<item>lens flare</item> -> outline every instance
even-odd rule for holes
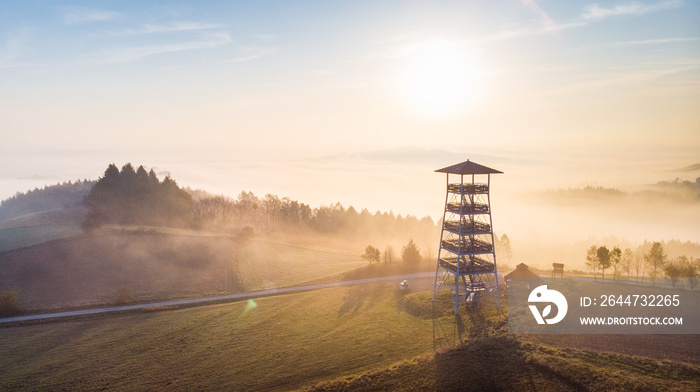
[[[243,315],[245,315],[258,306],[257,304],[253,299],[249,299],[244,310],[243,311]]]

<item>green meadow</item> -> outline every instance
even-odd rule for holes
[[[267,391],[286,390],[345,391],[387,390],[425,391],[468,390],[578,391],[595,390],[665,390],[694,391],[700,387],[700,367],[694,364],[540,344],[507,334],[506,310],[500,311],[488,300],[482,309],[450,315],[449,297],[441,296],[434,311],[430,291],[401,296],[392,282],[338,287],[231,303],[182,309],[153,309],[136,313],[0,327],[0,390],[171,390],[180,391],[260,390]]]
[[[79,320],[73,320],[0,328],[0,390],[288,390],[323,381],[389,366],[395,362],[431,352],[433,347],[432,320],[405,312],[399,304],[393,284],[378,283],[325,289],[227,304]]]

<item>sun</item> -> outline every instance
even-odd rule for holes
[[[447,45],[439,43],[429,43],[412,50],[408,59],[408,63],[399,75],[398,81],[401,95],[413,110],[424,114],[441,116],[457,114],[465,110],[479,96],[481,81],[480,74],[474,64],[472,59],[453,45]]]

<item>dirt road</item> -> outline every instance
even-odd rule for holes
[[[200,304],[241,299],[253,298],[278,294],[300,291],[314,290],[331,287],[362,284],[384,281],[396,281],[396,284],[405,279],[413,280],[418,279],[423,280],[429,278],[431,279],[430,286],[435,275],[433,272],[418,273],[372,278],[338,282],[307,285],[261,290],[220,296],[190,299],[121,306],[102,308],[71,311],[4,318],[0,318],[0,324],[5,323],[50,319],[65,317],[88,315],[160,307]],[[421,287],[426,286],[425,282],[422,282]]]

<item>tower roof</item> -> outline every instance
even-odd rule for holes
[[[467,161],[450,166],[435,171],[439,172],[451,174],[458,174],[462,175],[467,174],[497,174],[502,172],[467,160]]]

